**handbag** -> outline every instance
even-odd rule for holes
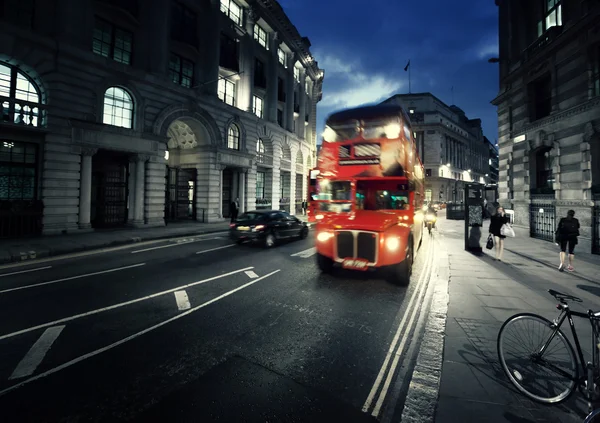
[[[492,234],[489,234],[486,245],[486,248],[489,250],[493,249],[494,245],[494,238]]]
[[[500,234],[507,237],[515,237],[515,233],[512,227],[508,224],[504,224],[501,228],[500,230]]]

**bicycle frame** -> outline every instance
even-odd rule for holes
[[[597,325],[594,325],[594,321],[600,321],[597,315],[590,310],[586,313],[571,311],[568,305],[561,302],[556,306],[561,312],[559,316],[558,322],[554,321],[554,331],[538,353],[541,358],[560,329],[565,320],[568,319],[569,324],[577,351],[577,357],[582,370],[582,376],[578,380],[574,379],[569,375],[565,375],[582,386],[584,381],[588,381],[586,389],[588,396],[587,400],[591,400],[594,392],[594,372],[598,369],[600,362],[598,341],[599,331]],[[585,362],[583,354],[572,316],[587,319],[592,327],[592,338],[591,342],[592,362]],[[561,369],[554,369],[560,373],[565,374]]]

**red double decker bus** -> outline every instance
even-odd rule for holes
[[[389,279],[404,285],[409,283],[415,254],[423,233],[424,169],[418,155],[409,117],[400,106],[380,105],[342,111],[331,115],[327,120],[318,162],[317,190],[320,210],[325,213],[324,218],[317,221],[316,231],[317,262],[322,272],[329,272],[337,262],[347,269],[366,270],[373,268],[386,268]]]

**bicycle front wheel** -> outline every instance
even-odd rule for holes
[[[498,355],[500,363],[505,373],[516,388],[525,395],[533,400],[547,404],[556,404],[568,398],[575,388],[578,375],[578,368],[573,347],[562,331],[558,330],[542,355],[538,354],[542,348],[551,337],[555,330],[553,323],[543,317],[528,313],[521,313],[511,317],[504,323],[499,332],[497,342]]]

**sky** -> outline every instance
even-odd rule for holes
[[[498,64],[487,63],[489,58],[498,56],[498,27],[497,8],[492,0],[424,0],[418,1],[392,0],[278,0],[301,35],[309,38],[312,44],[311,51],[321,68],[325,70],[322,101],[317,105],[317,143],[320,139],[326,117],[334,111],[366,104],[377,103],[395,94],[408,93],[408,72],[403,71],[409,59],[411,63],[411,92],[430,92],[448,105],[455,104],[466,112],[467,118],[481,118],[484,134],[492,141],[497,139],[497,108],[489,103],[498,93]]]

